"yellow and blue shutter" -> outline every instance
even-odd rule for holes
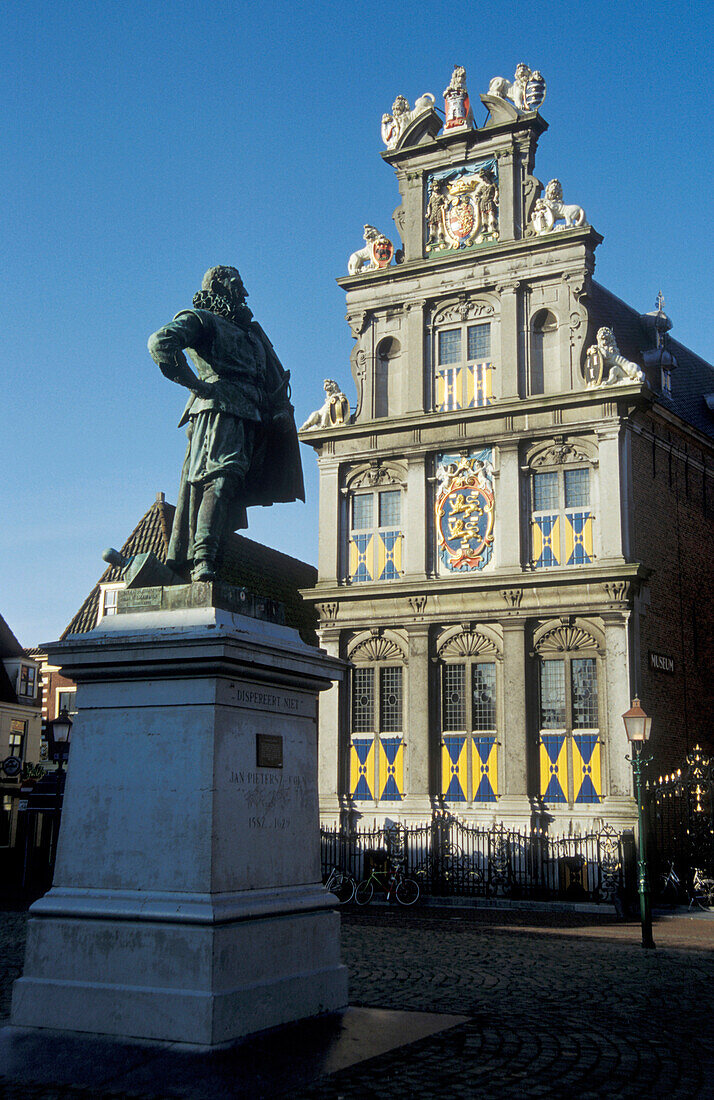
[[[379,744],[379,799],[386,801],[400,801],[404,796],[404,745],[403,738],[399,736],[381,737]]]
[[[375,738],[371,737],[353,737],[351,742],[350,761],[350,795],[356,801],[373,801],[375,797]]]
[[[575,803],[600,803],[602,799],[601,746],[598,734],[573,734],[573,762]]]
[[[497,758],[497,744],[495,735],[474,735],[472,742],[472,781],[474,791],[473,800],[480,802],[497,802],[498,793]]]
[[[567,738],[565,733],[542,733],[540,746],[540,773],[541,779],[540,790],[541,796],[546,803],[562,803],[567,802],[568,779],[567,774]]]
[[[465,735],[444,734],[442,742],[442,795],[447,801],[458,802],[467,800],[467,740]]]

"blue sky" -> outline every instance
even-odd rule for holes
[[[662,286],[676,336],[710,360],[714,357],[711,317],[711,5],[702,3],[445,3],[362,3],[112,2],[5,0],[0,9],[0,78],[4,106],[1,228],[4,334],[0,431],[4,452],[0,509],[0,610],[25,646],[52,639],[62,630],[102,571],[101,550],[122,543],[159,490],[174,502],[185,437],[176,427],[185,393],[164,379],[146,352],[146,337],[190,301],[206,267],[234,262],[250,291],[250,305],[291,373],[298,423],[321,402],[323,377],[336,377],[354,400],[343,292],[335,284],[368,221],[396,238],[391,215],[399,200],[393,171],[380,159],[379,119],[399,92],[411,100],[427,90],[439,97],[456,63],[465,65],[472,102],[496,74],[511,77],[520,59],[543,72],[549,89],[541,112],[551,127],[541,140],[535,174],[562,179],[566,201],[580,203],[605,241],[598,251],[596,278],[635,307],[647,311]],[[317,476],[313,450],[303,447],[308,503],[251,512],[249,536],[314,563],[317,549]]]

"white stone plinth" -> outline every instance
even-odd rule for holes
[[[319,693],[342,675],[342,663],[303,643],[295,630],[209,607],[122,614],[103,620],[99,630],[51,646],[52,660],[78,683],[78,715],[74,725],[54,887],[31,908],[24,974],[14,986],[12,1024],[215,1046],[261,1029],[345,1006],[347,999],[346,971],[339,960],[339,918],[321,885],[317,791],[316,701]],[[282,767],[258,766],[257,735],[279,737],[269,747],[282,750]]]

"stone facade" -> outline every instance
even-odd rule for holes
[[[714,392],[713,369],[672,343],[681,368],[663,395],[659,330],[593,281],[596,248],[602,240],[579,207],[564,207],[564,226],[537,220],[542,185],[534,174],[537,141],[548,126],[536,111],[515,110],[493,95],[482,97],[491,115],[483,127],[437,132],[428,112],[406,141],[381,155],[396,172],[402,202],[393,215],[402,241],[403,261],[337,279],[346,292],[357,408],[347,422],[300,433],[317,451],[320,475],[319,582],[309,594],[319,611],[322,645],[351,664],[349,679],[323,696],[320,711],[321,808],[324,820],[422,820],[440,806],[475,822],[547,823],[556,831],[633,823],[635,813],[622,715],[637,690],[654,713],[657,752],[680,747],[681,721],[663,713],[664,701],[645,667],[649,648],[669,650],[654,628],[680,577],[712,553],[712,519],[698,525],[699,546],[662,571],[658,554],[665,522],[669,554],[675,527],[695,505],[680,498],[678,508],[652,484],[648,431],[697,441],[699,483],[712,477],[714,418],[695,429],[670,396],[687,377]],[[710,611],[700,611],[700,667],[712,637]],[[599,360],[596,338],[606,325],[614,331],[613,355]],[[618,361],[634,376],[613,373]],[[661,528],[654,531],[653,494]]]

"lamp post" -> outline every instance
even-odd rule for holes
[[[638,886],[642,932],[642,948],[654,949],[655,945],[652,934],[652,921],[646,850],[646,833],[644,824],[643,801],[643,770],[653,757],[643,755],[643,747],[650,735],[652,720],[641,707],[639,698],[635,697],[629,710],[622,715],[628,739],[633,747],[633,756],[627,758],[632,764],[638,812]]]
[[[50,867],[53,868],[56,857],[59,828],[61,816],[65,776],[63,765],[68,758],[70,745],[70,733],[73,723],[64,707],[55,719],[47,724],[51,742],[51,754],[53,761],[57,763],[56,780],[56,797],[54,817],[54,824]]]

